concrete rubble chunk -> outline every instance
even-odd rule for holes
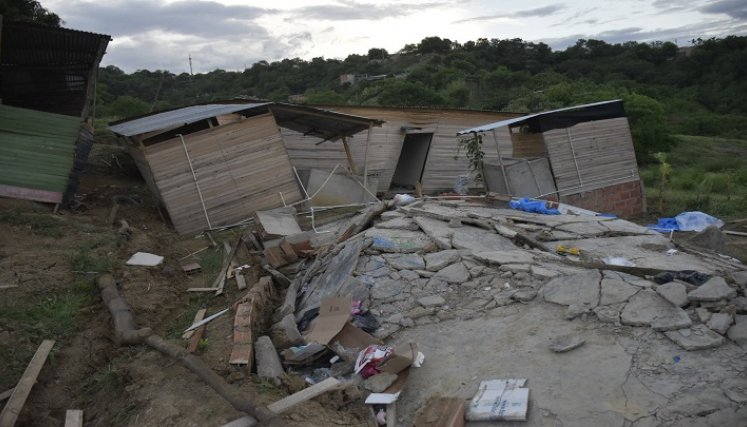
[[[296,324],[294,314],[287,314],[282,320],[271,327],[270,335],[273,343],[277,349],[284,350],[291,347],[305,344],[304,340],[299,331]]]
[[[730,327],[727,332],[727,337],[733,341],[745,350],[747,350],[747,315],[735,315],[735,324]]]
[[[621,320],[622,324],[633,326],[651,326],[656,325],[657,330],[662,330],[681,329],[689,326],[691,322],[685,311],[680,308],[673,305],[654,291],[649,289],[643,289],[634,295],[625,306],[621,313]],[[677,325],[682,325],[677,329]]]
[[[727,284],[723,278],[715,276],[694,290],[688,293],[688,298],[690,301],[709,302],[718,301],[722,299],[736,298],[736,291]]]
[[[428,296],[422,297],[417,300],[417,302],[424,307],[441,306],[445,304],[446,302],[444,298],[438,295],[432,295]]]
[[[740,271],[732,273],[731,275],[733,279],[742,289],[747,291],[747,270],[743,270],[745,271]]]
[[[401,270],[400,269],[399,274],[403,281],[404,280],[409,282],[417,280],[421,277],[420,276],[417,272],[410,270]]]
[[[568,276],[563,276],[552,279],[543,287],[542,292],[544,300],[550,302],[563,305],[570,305],[575,304],[588,306],[590,309],[597,306],[599,301],[601,274],[598,270],[590,270],[585,272]]]
[[[413,219],[424,232],[434,241],[438,248],[445,250],[452,249],[451,238],[453,231],[445,222],[439,220],[426,217],[414,217]]]
[[[604,272],[604,277],[601,282],[601,292],[599,305],[609,305],[623,303],[641,289],[631,285],[624,281],[618,275],[608,275],[608,272]]]
[[[376,393],[380,393],[386,390],[390,386],[397,380],[397,374],[386,372],[382,372],[366,379],[363,384],[366,389],[372,392]]]
[[[254,344],[257,367],[257,373],[259,378],[267,378],[278,384],[284,372],[279,356],[269,336],[260,336]]]
[[[461,256],[458,250],[446,250],[427,254],[424,256],[425,262],[425,269],[428,271],[436,272],[460,260]]]
[[[553,352],[560,353],[567,352],[574,349],[579,347],[585,344],[585,340],[577,335],[562,335],[554,338],[551,342],[549,347]]]
[[[702,307],[698,307],[697,309],[696,307],[696,313],[701,323],[707,323],[710,319],[712,315],[712,313],[708,310],[707,309]]]
[[[403,283],[401,281],[392,279],[387,277],[379,280],[374,283],[371,289],[371,296],[375,299],[388,299],[396,296],[400,294],[404,287]]]
[[[705,325],[696,325],[691,328],[671,331],[666,331],[665,334],[671,340],[684,349],[690,351],[717,347],[723,344],[724,338],[720,335],[707,328]]]
[[[561,274],[559,271],[548,268],[543,267],[534,265],[531,265],[530,269],[530,273],[534,276],[541,279],[547,279],[551,278],[556,277]]]
[[[509,291],[507,292],[502,292],[497,294],[493,296],[493,298],[497,306],[500,307],[510,305],[516,302],[512,297],[514,291]]]
[[[623,306],[621,303],[616,305],[598,306],[593,309],[594,314],[595,314],[600,322],[613,324],[618,325],[620,324],[620,312]]]
[[[419,229],[418,224],[413,220],[409,218],[400,217],[387,220],[376,224],[376,228],[388,229],[392,229],[407,230],[414,231]]]
[[[390,266],[398,270],[416,270],[425,268],[425,262],[419,254],[407,253],[405,254],[384,254],[383,256]]]
[[[373,242],[370,249],[377,251],[394,253],[398,252],[407,253],[419,252],[422,253],[431,251],[435,249],[435,245],[427,235],[419,231],[384,229],[379,229],[374,227],[369,229],[365,232],[365,236],[372,239]]]
[[[479,252],[516,250],[517,248],[511,240],[492,232],[480,228],[468,226],[455,229],[450,229],[453,231],[452,240],[452,245],[458,249],[468,249],[475,253]]]
[[[434,277],[434,279],[439,279],[445,281],[449,283],[462,283],[467,281],[471,278],[469,272],[462,262],[458,262],[444,268],[437,273]]]
[[[707,324],[708,328],[722,335],[724,335],[730,327],[733,321],[732,316],[727,313],[714,313],[711,317]]]
[[[379,217],[383,220],[388,220],[396,218],[401,218],[406,216],[404,213],[398,210],[390,210],[388,211],[384,211]]]
[[[530,271],[530,264],[533,262],[534,258],[533,254],[527,251],[516,249],[511,250],[506,250],[492,251],[478,252],[474,254],[475,259],[485,263],[494,265],[515,264],[523,264],[527,266],[522,271]]]
[[[521,302],[528,302],[532,300],[537,296],[537,292],[533,289],[529,288],[524,288],[518,290],[511,295],[511,298]]]
[[[731,300],[731,304],[733,304],[735,308],[737,313],[742,314],[747,314],[747,297],[740,296]]]
[[[724,235],[718,227],[714,225],[710,225],[690,238],[688,242],[694,245],[714,251],[719,253],[723,253],[725,248],[725,240]]]
[[[670,282],[656,287],[656,292],[669,302],[678,307],[683,307],[688,304],[687,288],[683,284],[675,282]]]

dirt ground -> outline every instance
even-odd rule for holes
[[[222,296],[187,294],[186,288],[210,286],[223,259],[219,250],[206,250],[193,257],[182,258],[209,245],[205,237],[179,237],[162,219],[150,194],[125,155],[114,147],[97,146],[90,157],[90,167],[82,180],[76,209],[53,214],[50,206],[20,200],[0,199],[0,284],[19,286],[0,290],[0,392],[14,387],[42,339],[56,339],[56,344],[16,424],[20,426],[62,426],[66,409],[83,409],[86,426],[220,426],[241,416],[209,387],[178,363],[144,346],[117,348],[112,340],[111,318],[92,282],[99,273],[111,272],[117,279],[139,326],[146,326],[177,345],[184,345],[181,334],[199,308],[207,308],[208,314],[224,309],[243,295],[231,283]],[[250,372],[227,365],[232,341],[232,316],[228,315],[211,322],[200,346],[200,356],[211,368],[241,390],[267,404],[302,388],[302,380],[293,386],[277,386],[257,380]],[[370,414],[359,400],[339,392],[305,404],[285,416],[285,426],[368,426]],[[108,221],[114,195],[128,196],[140,206],[121,205],[117,219],[126,219],[133,232],[127,240]],[[165,256],[164,265],[155,268],[127,267],[124,262],[138,250]],[[206,270],[192,278],[183,273],[179,264],[198,259]],[[256,266],[247,276],[249,286],[259,278]],[[216,240],[236,238],[233,232],[215,235]],[[246,257],[242,260],[251,264],[253,259]]]

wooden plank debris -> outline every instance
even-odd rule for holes
[[[50,352],[55,344],[55,340],[44,340],[38,348],[18,383],[14,389],[7,403],[0,414],[0,427],[12,427],[15,423],[30,393],[33,386],[45,363]]]
[[[191,325],[191,326],[184,331],[185,333],[196,329],[203,325],[208,323],[218,317],[224,314],[230,310],[227,308],[204,319]]]
[[[190,275],[198,273],[201,271],[201,267],[199,263],[195,262],[193,262],[181,266],[185,274]]]
[[[222,294],[225,285],[226,277],[227,272],[238,248],[241,242],[241,237],[232,247],[225,240],[223,243],[225,253],[226,253],[222,267],[219,274],[216,279],[213,283],[212,287],[217,289],[215,294],[218,295]]]
[[[189,288],[185,291],[190,292],[211,292],[216,291],[220,288],[215,288],[209,287],[211,288],[207,288],[201,287],[203,288]]]
[[[83,427],[83,410],[70,409],[66,411],[66,415],[64,427]]]
[[[193,324],[203,320],[206,313],[206,309],[201,309],[197,311],[193,320]],[[186,331],[182,336],[183,339],[190,339],[194,333],[194,331]]]
[[[268,409],[277,414],[281,414],[296,406],[316,397],[329,391],[336,389],[340,385],[340,381],[332,377],[331,377],[280,400],[268,405]]]
[[[189,332],[194,332],[190,339],[187,347],[187,351],[192,354],[196,353],[198,351],[200,342],[203,338],[206,329],[206,325],[202,325],[195,330]]]

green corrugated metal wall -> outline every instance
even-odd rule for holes
[[[80,128],[80,118],[26,109],[0,105],[0,184],[12,186],[58,192],[64,192],[73,163],[74,147]]]

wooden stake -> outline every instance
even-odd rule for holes
[[[55,340],[44,340],[38,348],[32,359],[10,397],[7,403],[0,414],[0,427],[12,427],[15,423],[29,395],[32,388],[46,361],[49,354],[55,343]]]

